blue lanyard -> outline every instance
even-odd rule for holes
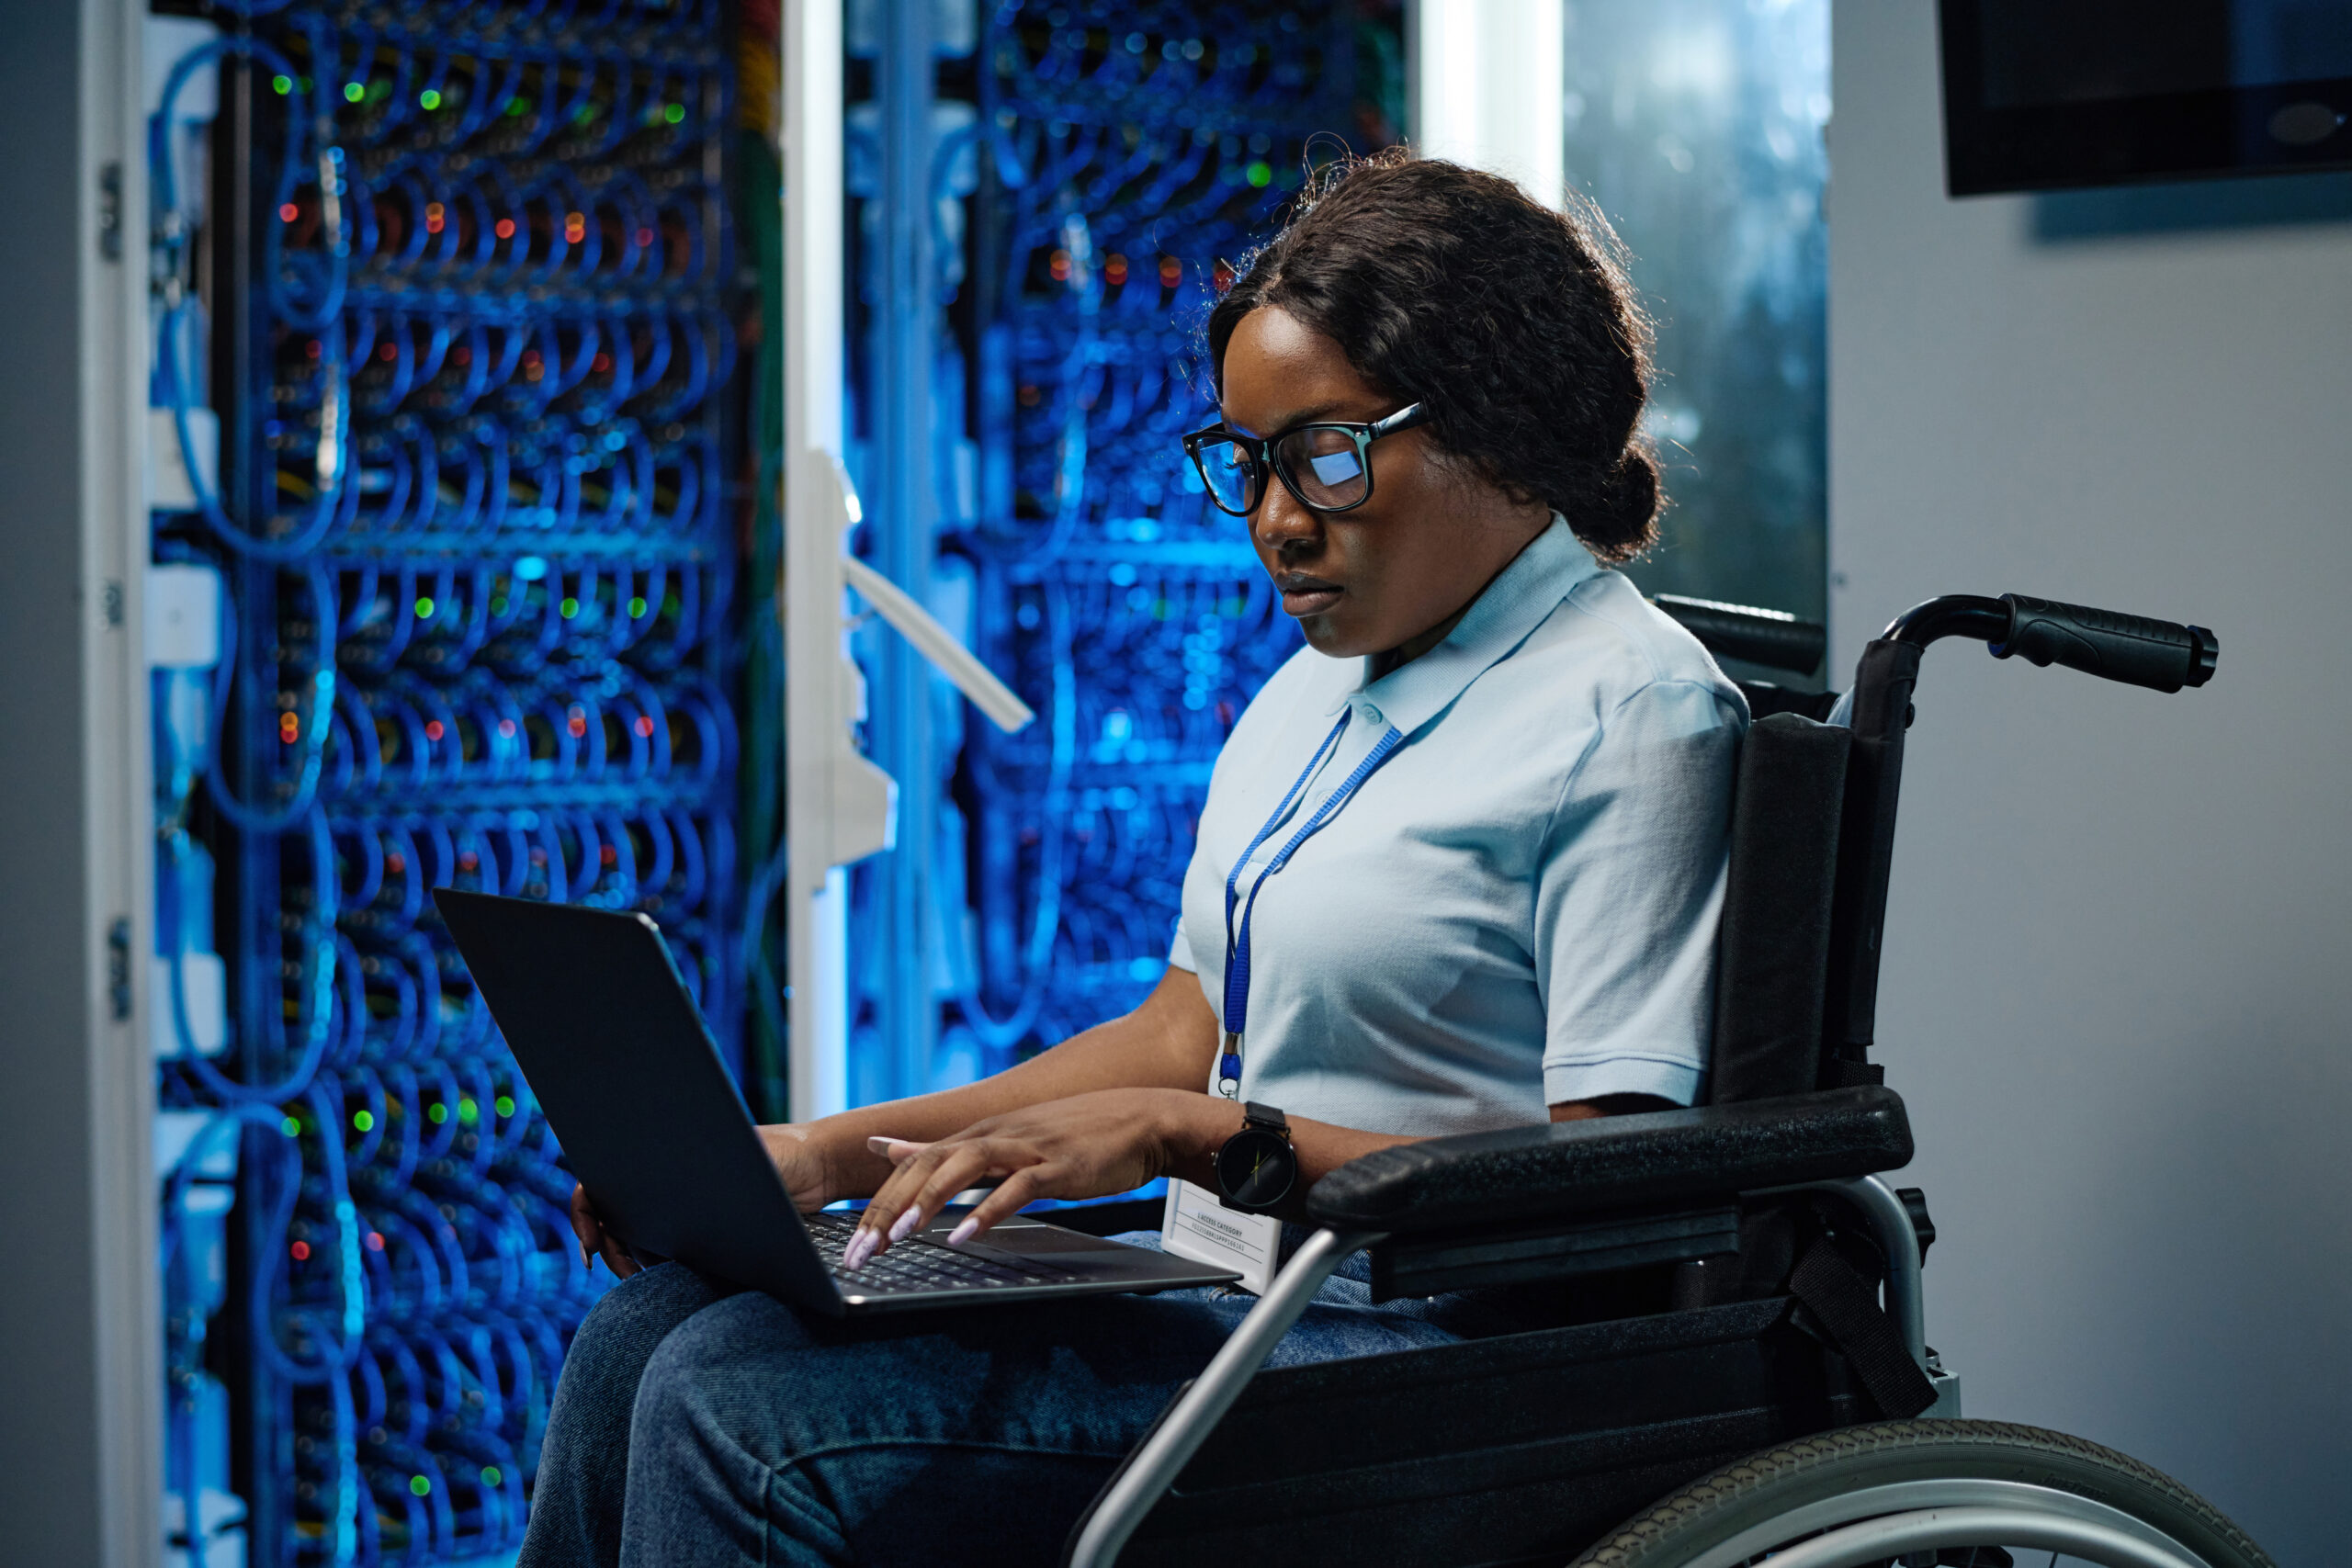
[[[1226,886],[1227,951],[1223,1047],[1218,1072],[1218,1091],[1228,1099],[1238,1099],[1250,983],[1251,917],[1256,899],[1267,881],[1284,868],[1303,842],[1329,823],[1403,741],[1402,733],[1392,725],[1351,773],[1272,857],[1253,883],[1245,904],[1238,899],[1238,878],[1251,856],[1280,826],[1316,772],[1335,750],[1353,714],[1345,712],[1317,748],[1295,783],[1232,866]],[[1237,931],[1234,916],[1238,902],[1242,915]]]

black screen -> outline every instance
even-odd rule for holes
[[[2352,0],[1942,0],[1950,184],[1954,195],[2230,173],[2344,166],[2352,156]]]
[[[2080,103],[2352,76],[2352,0],[1980,0],[1983,102],[1990,107]]]

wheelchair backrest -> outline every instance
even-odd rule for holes
[[[1834,1076],[1825,1047],[1825,1013],[1839,840],[1852,733],[1793,711],[1801,705],[1826,714],[1827,698],[1745,683],[1756,713],[1739,760],[1732,824],[1729,875],[1720,929],[1710,1100],[1721,1103],[1807,1092]]]

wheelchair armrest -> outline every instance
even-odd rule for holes
[[[1655,1209],[1686,1200],[1725,1199],[1746,1190],[1882,1172],[1906,1165],[1914,1150],[1904,1105],[1893,1090],[1870,1085],[1757,1100],[1617,1116],[1445,1137],[1384,1149],[1349,1163],[1323,1178],[1307,1196],[1306,1212],[1316,1224],[1341,1230],[1400,1235],[1459,1225],[1487,1227],[1631,1209]]]

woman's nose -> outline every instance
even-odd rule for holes
[[[1252,526],[1262,547],[1280,555],[1292,556],[1313,553],[1319,546],[1323,533],[1320,515],[1296,500],[1278,479],[1261,502],[1253,518]]]

